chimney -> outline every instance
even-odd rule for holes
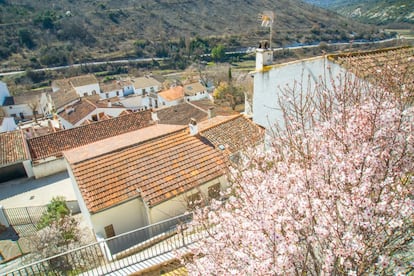
[[[112,106],[112,102],[108,101],[108,105],[107,103],[108,108],[111,108]]]
[[[191,118],[190,121],[189,125],[190,135],[192,135],[193,136],[198,134],[198,128],[196,120],[193,118]]]
[[[159,119],[156,112],[151,112],[151,117],[152,121],[153,121],[157,124],[159,120]]]
[[[261,41],[260,40],[259,46],[256,50],[256,71],[263,71],[268,66],[272,65],[273,61],[273,51],[269,46],[269,42],[265,40]]]
[[[210,119],[214,117],[215,117],[214,107],[210,107],[210,109],[209,107],[207,111],[208,115],[208,119]]]

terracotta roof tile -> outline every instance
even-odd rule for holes
[[[239,113],[231,109],[231,107],[227,106],[220,106],[216,105],[209,100],[207,98],[206,100],[192,101],[191,100],[191,104],[195,105],[200,108],[206,111],[210,108],[214,107],[214,112],[216,115],[227,116],[239,114]]]
[[[87,74],[89,75],[85,75],[73,77],[68,79],[69,83],[74,87],[78,87],[93,84],[97,84],[98,82],[97,78],[92,74]]]
[[[185,95],[193,96],[194,95],[201,92],[206,91],[206,87],[201,84],[202,83],[197,82],[196,83],[192,83],[190,84],[184,85],[184,91]]]
[[[24,161],[29,159],[26,149],[26,146],[24,140],[23,135],[21,131],[14,131],[12,132],[8,132],[0,133],[0,167],[8,166],[9,165]]]
[[[401,83],[404,83],[407,91],[413,91],[414,87],[414,83],[410,79],[414,73],[414,47],[402,47],[398,48],[390,48],[371,51],[333,55],[327,57],[341,65],[349,69],[359,77],[363,78],[380,85],[384,82],[388,87],[392,87],[398,91],[401,87]],[[387,72],[389,72],[392,79],[387,78]]]
[[[51,98],[55,107],[55,109],[58,109],[80,98],[79,96],[73,88],[69,87],[69,89],[61,89],[55,92],[49,92],[47,93]]]
[[[223,146],[231,153],[254,146],[263,141],[264,135],[264,130],[242,115],[238,115],[234,116],[220,116],[198,123],[200,134],[217,147]]]
[[[60,157],[62,156],[62,151],[71,149],[113,136],[132,131],[151,125],[151,110],[141,112],[133,113],[106,120],[93,123],[65,130],[39,137],[32,138],[28,140],[29,149],[33,160],[38,160],[53,156]]]
[[[161,92],[157,94],[159,95],[159,96],[168,101],[173,101],[184,97],[184,88],[181,86],[177,86]]]
[[[59,115],[62,118],[73,125],[74,125],[84,118],[93,111],[98,108],[97,106],[90,101],[86,99],[81,99],[81,100],[72,105],[71,107],[66,110],[71,110],[70,112],[64,111],[60,112]]]
[[[186,102],[174,106],[161,109],[157,110],[157,114],[160,123],[165,124],[188,125],[191,118],[195,119],[199,122],[207,119],[208,115],[206,111],[202,111],[201,109],[197,108]]]
[[[152,77],[138,77],[136,78],[130,79],[130,81],[133,85],[135,89],[139,89],[146,88],[150,87],[157,86],[160,88],[162,84],[159,81]]]
[[[139,140],[135,145],[129,145],[125,148],[115,149],[107,153],[90,158],[86,157],[84,161],[71,159],[77,154],[65,152],[85,202],[90,212],[94,213],[113,206],[134,197],[141,195],[143,199],[149,206],[153,206],[208,181],[222,176],[227,170],[227,160],[220,151],[216,149],[209,143],[195,136],[190,136],[186,128],[181,128],[170,133],[145,140]],[[112,141],[118,141],[120,137],[115,137]]]

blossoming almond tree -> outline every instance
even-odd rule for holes
[[[325,85],[321,80],[317,86],[307,91],[298,86],[285,90],[280,100],[284,116],[283,127],[275,127],[270,146],[264,150],[256,149],[246,154],[245,162],[232,172],[232,184],[223,201],[213,201],[211,205],[197,211],[192,226],[194,231],[202,231],[204,238],[197,242],[190,261],[185,263],[191,275],[355,275],[401,273],[414,272],[414,194],[413,190],[414,170],[414,110],[411,102],[413,91],[401,91],[394,93],[385,87],[373,87],[348,76],[342,76],[340,80]]]

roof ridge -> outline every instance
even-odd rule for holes
[[[46,134],[41,136],[29,138],[28,140],[35,140],[35,139],[51,135],[55,135],[58,133],[64,133],[69,131],[78,130],[78,129],[90,127],[92,125],[94,125],[102,123],[107,123],[107,121],[112,120],[116,120],[119,118],[123,118],[126,116],[134,114],[138,114],[151,111],[151,109],[147,109],[147,110],[137,112],[133,112],[129,114],[127,114],[120,116],[115,117],[105,120],[97,121],[92,123],[88,125],[84,125],[76,126],[72,128],[65,129],[60,131]]]
[[[177,130],[175,130],[171,132],[162,134],[158,136],[152,137],[142,141],[138,141],[137,143],[129,144],[131,145],[122,146],[118,148],[105,152],[99,154],[82,160],[77,162],[72,163],[73,165],[77,165],[86,161],[101,157],[102,156],[109,155],[128,149],[141,145],[144,143],[147,143],[157,139],[163,138],[170,135],[174,135],[180,133],[178,132],[183,132],[183,134],[184,134],[187,127],[183,125],[183,127]],[[145,129],[145,127],[141,129],[139,130]],[[119,134],[122,135],[124,134]],[[101,141],[96,141],[99,142]]]
[[[406,46],[401,46],[382,48],[378,49],[361,51],[353,52],[340,53],[336,54],[331,54],[327,55],[328,59],[334,60],[338,58],[349,57],[364,56],[362,55],[372,54],[385,53],[394,51],[399,50],[408,49],[412,49],[414,50],[413,46],[408,45]]]

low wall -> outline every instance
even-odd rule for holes
[[[66,163],[63,157],[47,161],[42,161],[39,163],[33,164],[33,174],[36,179],[52,175],[57,173],[62,172],[67,170]]]

